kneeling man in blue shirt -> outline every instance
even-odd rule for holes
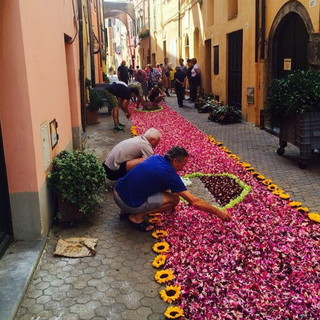
[[[180,202],[180,196],[196,208],[213,214],[217,216],[222,220],[229,221],[231,218],[230,214],[211,205],[204,200],[193,195],[186,187],[177,172],[183,169],[188,160],[188,153],[183,147],[175,146],[168,151],[165,156],[155,155],[150,157],[132,169],[122,178],[117,181],[114,191],[114,200],[121,210],[124,216],[124,212],[133,226],[140,231],[151,231],[153,227],[144,220],[149,214],[172,209]]]

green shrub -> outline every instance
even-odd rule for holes
[[[63,200],[76,205],[81,213],[88,213],[97,205],[103,201],[103,195],[105,183],[105,173],[103,167],[95,156],[95,155],[81,151],[76,151],[72,152],[68,151],[62,151],[54,158],[52,172],[49,174],[48,179],[54,190]]]
[[[89,103],[88,108],[93,111],[93,110],[97,110],[101,108],[104,104],[104,101],[95,90],[90,88],[89,91]]]
[[[280,79],[273,79],[269,88],[266,103],[266,113],[268,120],[272,126],[278,126],[289,114],[296,113],[300,113],[316,111],[320,111],[320,73],[313,71],[296,70],[288,75],[286,78]]]

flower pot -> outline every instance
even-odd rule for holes
[[[304,169],[305,165],[305,161],[311,158],[312,151],[316,149],[320,149],[320,112],[306,112],[308,113],[291,114],[283,121],[281,122],[280,127],[279,142],[280,148],[278,148],[277,152],[280,156],[284,154],[284,149],[287,145],[287,142],[289,142],[296,146],[300,149],[300,155],[299,166]]]
[[[58,198],[58,208],[56,216],[56,219],[59,223],[71,225],[71,226],[76,224],[76,222],[83,219],[85,215],[84,213],[80,212],[78,206],[68,201],[63,200],[59,195]]]
[[[98,110],[99,109],[95,109],[93,110],[87,107],[86,110],[86,120],[87,124],[96,124],[100,123],[99,115]]]

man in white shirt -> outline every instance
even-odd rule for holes
[[[157,129],[153,128],[149,128],[144,134],[136,137],[127,139],[122,141],[115,146],[110,152],[105,160],[102,164],[105,170],[107,178],[110,180],[117,180],[125,175],[129,171],[138,164],[143,161],[148,157],[154,154],[153,149],[157,146],[159,142],[161,137],[161,133]]]

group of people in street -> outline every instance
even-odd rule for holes
[[[158,144],[161,138],[161,132],[155,128],[149,128],[145,133],[139,136],[124,140],[117,144],[110,152],[103,163],[106,175],[109,180],[116,181],[113,193],[114,200],[120,209],[120,219],[126,219],[136,229],[140,231],[147,232],[153,230],[153,225],[148,222],[149,214],[170,210],[174,214],[174,209],[178,204],[181,197],[196,208],[210,213],[225,221],[229,221],[231,217],[229,213],[213,206],[209,203],[188,191],[183,181],[180,177],[177,172],[183,170],[188,161],[189,157],[187,150],[179,146],[174,146],[163,156],[154,154],[154,149]]]
[[[112,94],[113,98],[109,102],[111,106],[114,123],[114,131],[123,131],[125,125],[120,123],[119,118],[119,107],[129,119],[130,115],[128,107],[131,100],[137,101],[136,109],[142,105],[143,110],[154,110],[159,108],[159,104],[166,96],[170,96],[169,89],[176,94],[179,107],[183,107],[183,101],[185,98],[185,93],[186,87],[189,87],[190,101],[194,102],[197,97],[198,88],[201,87],[201,82],[200,69],[195,58],[187,60],[187,67],[184,63],[183,58],[179,59],[179,63],[174,69],[166,57],[163,64],[157,64],[155,67],[148,63],[144,71],[137,66],[135,70],[132,65],[128,68],[124,59],[118,68],[117,73],[119,81],[106,85],[106,89]]]
[[[173,210],[178,204],[181,197],[196,208],[210,213],[228,222],[231,218],[229,213],[215,207],[188,191],[183,181],[178,174],[187,164],[189,157],[187,150],[179,146],[173,146],[164,156],[154,155],[154,151],[161,138],[161,132],[155,128],[149,128],[145,133],[139,136],[124,140],[117,144],[110,152],[103,163],[107,179],[116,182],[114,189],[114,200],[121,210],[120,218],[129,220],[133,227],[141,231],[150,231],[154,228],[148,221],[149,215],[160,211]],[[106,85],[105,89],[111,93],[114,99],[112,99],[113,117],[116,131],[122,131],[124,126],[119,121],[119,107],[129,119],[131,115],[128,106],[132,99],[137,102],[136,107],[155,108],[169,93],[169,88],[173,89],[172,84],[177,97],[179,107],[182,107],[187,83],[190,89],[190,100],[195,101],[197,94],[197,88],[200,84],[200,69],[195,59],[188,59],[186,67],[183,59],[179,59],[179,64],[173,69],[166,58],[163,65],[153,66],[149,64],[144,71],[138,67],[132,71],[132,78],[124,60],[118,68],[118,81]]]

